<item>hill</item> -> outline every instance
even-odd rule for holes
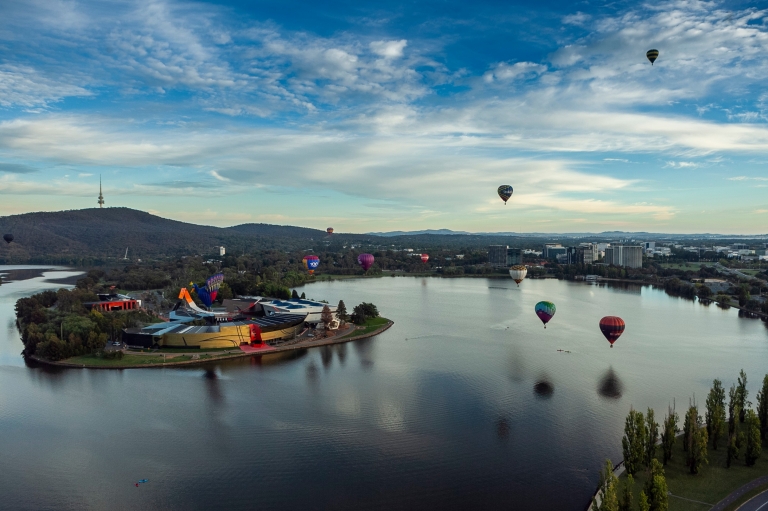
[[[127,208],[87,209],[56,212],[42,212],[0,217],[0,232],[14,234],[14,243],[0,245],[0,260],[7,262],[65,262],[83,259],[115,260],[123,257],[127,247],[130,259],[197,254],[215,254],[217,246],[225,246],[230,254],[257,248],[276,248],[288,250],[302,248],[309,242],[327,236],[324,231],[297,227],[257,224],[247,224],[226,228],[193,224],[167,219],[144,212]]]

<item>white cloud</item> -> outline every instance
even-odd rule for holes
[[[371,51],[380,56],[387,58],[398,58],[403,56],[403,51],[407,44],[407,40],[403,40],[393,41],[374,41],[370,43]]]

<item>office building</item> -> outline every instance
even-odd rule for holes
[[[518,265],[523,265],[523,258],[522,249],[516,248],[507,248],[507,257],[506,264],[507,266]]]
[[[636,245],[631,245],[617,244],[606,248],[604,262],[611,265],[618,266],[622,266],[632,268],[638,268],[642,267],[642,253],[643,247]]]
[[[507,255],[508,247],[504,245],[490,245],[488,251],[488,261],[491,266],[498,267],[507,267]]]

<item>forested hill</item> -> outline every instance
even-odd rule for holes
[[[248,224],[227,228],[198,225],[166,219],[144,212],[127,208],[86,209],[56,212],[42,212],[0,217],[0,234],[13,233],[14,239],[12,244],[0,243],[0,261],[7,263],[36,262],[86,263],[90,260],[114,261],[123,257],[127,248],[130,259],[199,254],[215,254],[217,246],[225,246],[229,253],[271,248],[288,250],[304,248],[327,236],[324,231],[297,227],[262,224]]]

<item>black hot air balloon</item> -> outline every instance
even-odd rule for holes
[[[509,185],[502,185],[498,187],[497,192],[500,197],[504,202],[505,205],[513,193],[513,187]]]
[[[658,58],[659,54],[659,51],[655,49],[650,49],[652,50],[647,51],[646,55],[648,59],[651,63],[653,66],[654,61]]]
[[[3,236],[3,238],[7,243],[11,243],[14,239],[14,237],[12,234],[8,233]]]

